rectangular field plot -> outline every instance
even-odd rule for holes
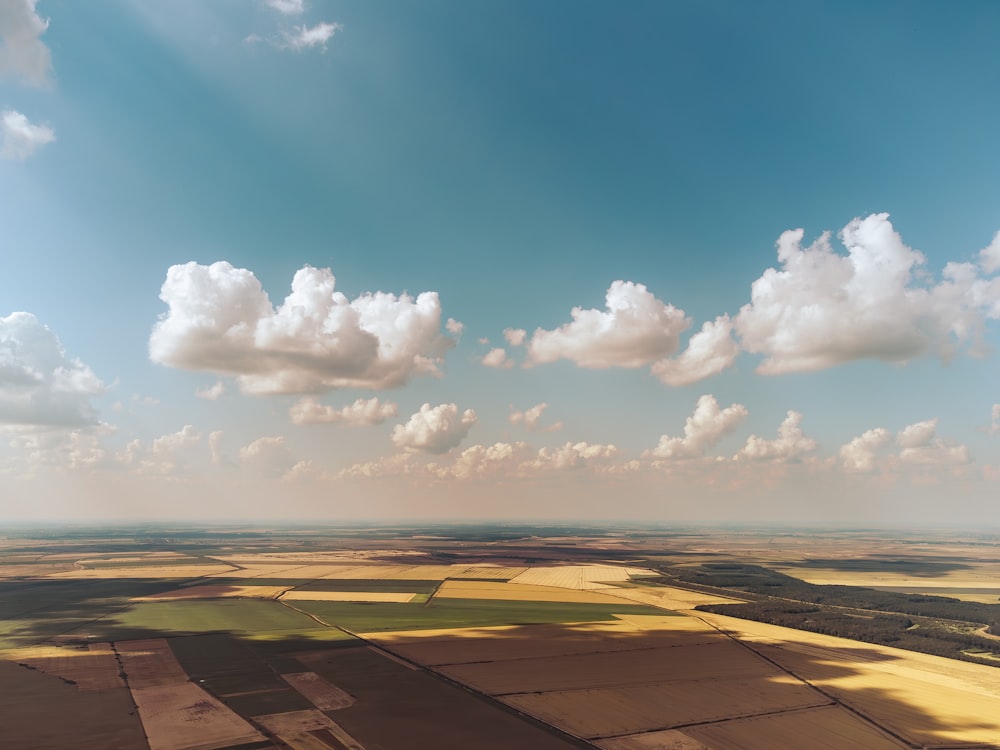
[[[598,623],[572,623],[376,633],[367,635],[395,652],[422,665],[430,666],[570,655],[576,654],[685,646],[720,642],[724,637],[694,618],[620,615],[624,619]]]
[[[148,750],[140,720],[135,714],[132,698],[125,686],[96,691],[83,691],[57,677],[20,666],[10,661],[0,660],[0,726],[0,746],[14,750],[56,750],[62,748],[93,748],[103,750]]]
[[[679,648],[660,648],[619,652],[605,652],[566,656],[447,666],[439,669],[443,674],[491,695],[620,686],[629,684],[696,680],[754,678],[763,679],[780,675],[779,670],[728,639],[714,643],[696,644]]]
[[[226,631],[249,635],[278,631],[314,630],[317,624],[307,616],[271,601],[242,599],[207,600],[163,602],[140,602],[114,616],[120,628],[136,628],[169,633],[194,633],[214,631]]]
[[[707,746],[678,730],[667,730],[631,736],[596,741],[595,745],[605,750],[713,750]]]
[[[418,604],[327,602],[297,602],[296,607],[317,617],[326,623],[344,627],[354,632],[375,632],[380,631],[559,622],[581,622],[613,620],[617,613],[650,614],[656,613],[655,609],[624,603],[617,605],[550,602],[531,602],[452,599],[432,599],[426,606]]]
[[[383,591],[366,592],[362,591],[332,591],[296,590],[284,593],[280,598],[286,601],[328,601],[351,602],[385,602],[406,603],[412,601],[419,594]]]
[[[245,721],[204,690],[191,682],[132,689],[132,693],[145,729],[151,750],[208,750],[246,743],[263,741],[267,739]]]
[[[766,679],[725,679],[689,681],[504,696],[503,702],[581,737],[596,738],[656,730],[672,727],[804,707],[826,705],[831,702],[816,691],[790,677],[774,677]]]
[[[209,584],[192,586],[136,598],[135,601],[168,601],[219,598],[247,598],[276,599],[291,586],[243,585],[221,584]]]
[[[489,600],[534,601],[618,604],[622,601],[608,595],[586,590],[565,589],[549,586],[505,583],[471,580],[448,580],[443,582],[435,594],[435,598],[480,599]]]
[[[117,659],[109,643],[94,643],[87,646],[41,646],[17,650],[5,653],[5,658],[75,684],[78,690],[86,692],[126,687],[120,676]]]
[[[397,593],[432,594],[440,584],[440,580],[426,579],[321,579],[308,582],[294,587],[295,592],[317,591],[346,592],[354,591],[375,592],[383,591]]]
[[[281,675],[284,680],[313,704],[318,709],[322,711],[331,711],[345,708],[355,702],[354,697],[332,684],[322,677],[313,672],[302,672]]]
[[[148,640],[119,641],[115,645],[130,688],[134,690],[142,688],[175,684],[187,681],[188,676],[176,659],[166,639],[146,639]]]
[[[511,583],[550,586],[573,589],[594,589],[607,588],[609,583],[630,581],[633,575],[660,575],[654,571],[644,569],[606,565],[564,565],[566,566],[534,567],[511,579]]]
[[[683,729],[685,734],[715,750],[802,750],[804,741],[810,750],[843,750],[847,748],[863,748],[867,750],[897,750],[908,747],[842,708],[832,706],[731,721]],[[649,748],[660,747],[652,743]]]
[[[233,570],[232,566],[221,564],[216,565],[188,564],[186,565],[147,566],[111,567],[104,567],[92,569],[80,569],[50,574],[45,578],[50,579],[149,579],[196,578]]]
[[[313,671],[354,697],[356,703],[330,714],[339,726],[367,748],[385,750],[516,750],[578,750],[585,745],[562,738],[549,730],[518,717],[511,711],[444,681],[425,670],[414,670],[361,645],[357,647],[299,653],[295,657]]]

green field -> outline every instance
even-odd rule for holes
[[[662,610],[640,605],[616,605],[551,602],[528,602],[497,600],[456,599],[434,599],[425,605],[414,603],[367,603],[298,601],[294,604],[297,608],[314,615],[326,623],[343,627],[355,632],[374,632],[381,631],[570,622],[604,621],[614,619],[614,614],[663,614]]]

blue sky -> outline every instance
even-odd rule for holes
[[[1000,315],[1000,152],[995,145],[1000,70],[992,38],[1000,13],[996,3],[820,2],[705,3],[192,1],[79,3],[68,0],[0,0],[0,486],[4,517],[622,518],[676,520],[995,523],[1000,461],[997,319]],[[304,267],[330,270],[343,297],[332,305],[327,275],[303,271],[302,298],[276,312]]]

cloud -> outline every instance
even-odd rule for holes
[[[446,331],[455,336],[460,336],[464,329],[464,324],[452,318],[448,318],[445,324]]]
[[[282,475],[294,466],[295,462],[283,436],[267,436],[258,439],[239,449],[240,460],[243,466],[264,474]]]
[[[89,367],[78,359],[69,358],[55,334],[30,313],[16,312],[0,320],[0,424],[70,427],[97,424],[97,417],[92,398],[104,392],[105,386]]]
[[[515,443],[497,442],[490,446],[474,445],[462,451],[450,465],[428,465],[427,470],[437,478],[442,479],[452,478],[462,480],[466,479],[490,477],[496,479],[511,478],[517,476],[523,463],[532,457],[532,450],[526,443],[520,442]]]
[[[508,418],[511,425],[523,425],[530,430],[538,430],[546,432],[558,431],[564,424],[560,421],[544,427],[540,425],[540,421],[544,412],[548,408],[548,404],[543,402],[523,411],[516,410],[512,410]]]
[[[325,50],[327,42],[338,32],[344,29],[340,23],[321,22],[311,27],[305,25],[295,26],[292,31],[283,32],[284,39],[288,48],[298,51],[318,47]]]
[[[751,302],[743,307],[734,320],[744,350],[766,355],[757,372],[768,375],[819,370],[863,358],[903,363],[930,351],[947,357],[957,342],[975,338],[984,316],[1000,317],[1000,280],[981,279],[974,264],[947,264],[940,284],[922,287],[924,256],[904,244],[885,214],[875,214],[851,221],[839,235],[849,255],[838,255],[831,246],[828,232],[807,248],[802,249],[803,229],[784,232],[777,243],[781,271],[770,267],[751,287]],[[988,267],[993,264],[993,251],[988,248],[982,256]]]
[[[442,454],[456,447],[464,440],[472,426],[479,421],[474,410],[469,409],[460,414],[455,403],[443,404],[433,407],[425,402],[418,412],[414,413],[405,424],[396,425],[393,429],[391,435],[392,442],[399,448],[408,451],[417,451],[435,454]]]
[[[208,442],[212,464],[216,466],[231,466],[236,464],[224,451],[222,445],[224,434],[222,430],[211,431],[208,437]]]
[[[283,14],[290,15],[298,15],[303,13],[305,9],[304,4],[304,0],[264,0],[265,4],[269,7]]]
[[[170,307],[155,325],[148,342],[151,360],[175,368],[237,376],[242,392],[256,394],[318,393],[337,388],[354,387],[381,389],[401,386],[416,374],[441,375],[438,366],[454,341],[441,334],[441,308],[436,292],[422,292],[417,298],[380,292],[366,293],[351,301],[334,289],[335,279],[329,269],[302,268],[293,276],[292,291],[276,310],[253,273],[221,261],[206,267],[193,262],[170,267],[159,297]]]
[[[979,264],[984,272],[988,274],[996,273],[1000,268],[1000,230],[994,236],[990,245],[979,252]]]
[[[488,367],[502,369],[508,369],[514,366],[513,361],[507,359],[506,351],[502,348],[497,347],[492,349],[480,359],[481,364]]]
[[[40,38],[48,27],[49,21],[38,16],[35,9],[37,0],[3,0],[0,4],[0,78],[15,78],[36,86],[48,86],[52,65],[50,51]]]
[[[867,431],[840,447],[839,454],[844,470],[853,473],[872,473],[876,467],[877,451],[883,446],[889,442],[891,436],[888,430],[881,428],[874,428]]]
[[[523,329],[518,329],[508,328],[503,330],[503,336],[510,346],[522,346],[528,333]]]
[[[0,116],[0,158],[20,161],[29,157],[40,147],[56,140],[54,131],[48,125],[36,125],[31,123],[25,115],[13,110],[4,110]]]
[[[952,465],[970,463],[969,449],[964,445],[945,440],[935,435],[939,419],[935,418],[906,426],[897,435],[897,442],[901,449],[898,455],[900,463],[922,465]]]
[[[352,404],[338,409],[322,404],[314,397],[305,397],[294,404],[289,411],[291,422],[297,425],[332,423],[340,423],[349,426],[368,426],[380,424],[389,418],[397,416],[398,408],[394,403],[381,402],[377,397],[366,399],[358,399]]]
[[[202,435],[191,425],[185,425],[180,431],[164,435],[153,440],[148,448],[139,438],[132,441],[116,455],[119,462],[139,474],[159,476],[176,475],[185,464],[185,459],[189,454],[189,449],[201,441]]]
[[[991,411],[991,425],[987,432],[994,435],[1000,433],[1000,403],[996,404],[993,404]]]
[[[684,437],[672,437],[668,435],[662,435],[656,448],[644,453],[646,457],[665,459],[694,458],[702,457],[724,437],[732,432],[746,419],[748,412],[744,405],[736,403],[721,410],[715,397],[706,393],[700,397],[691,416],[687,418],[684,429]]]
[[[678,350],[680,333],[690,324],[683,311],[657,299],[644,285],[619,280],[612,283],[606,294],[606,307],[605,311],[575,307],[571,311],[572,321],[554,330],[537,329],[527,344],[529,359],[533,365],[567,359],[581,367],[599,369],[614,367],[637,368],[669,355]]]
[[[609,444],[593,444],[585,442],[572,443],[568,442],[562,446],[554,449],[544,447],[539,450],[537,456],[523,465],[522,470],[545,471],[558,470],[579,469],[606,463],[610,460],[619,456],[621,452],[616,446]]]
[[[226,389],[225,383],[223,381],[219,380],[212,385],[196,389],[195,393],[196,397],[207,400],[217,400],[225,393]]]
[[[804,435],[799,426],[803,416],[795,411],[788,411],[785,419],[778,428],[778,437],[772,441],[753,435],[748,438],[744,447],[734,456],[734,460],[771,461],[784,463],[797,461],[817,448],[816,441]]]
[[[718,374],[732,365],[739,352],[739,347],[732,336],[733,323],[727,314],[704,324],[699,332],[691,337],[684,352],[674,359],[664,359],[654,363],[651,368],[652,373],[667,385],[676,386],[688,385]]]

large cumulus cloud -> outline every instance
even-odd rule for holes
[[[398,448],[408,451],[416,451],[434,454],[443,454],[456,447],[464,440],[472,426],[477,423],[478,418],[474,410],[469,409],[460,413],[456,403],[444,404],[432,407],[426,402],[417,413],[412,414],[406,423],[395,426],[391,434],[392,441]]]
[[[704,456],[708,449],[714,447],[722,438],[731,433],[747,418],[748,412],[744,405],[737,403],[722,409],[713,395],[705,394],[700,397],[692,415],[686,419],[683,437],[662,435],[656,448],[646,453],[647,457],[663,459],[695,458]]]
[[[302,268],[293,277],[291,294],[275,309],[254,273],[219,261],[207,267],[193,262],[169,268],[160,296],[170,309],[155,325],[148,344],[152,361],[172,367],[237,376],[242,390],[254,394],[313,393],[344,387],[379,389],[401,386],[415,374],[439,374],[438,366],[453,340],[441,334],[441,306],[436,292],[425,292],[415,297],[379,292],[362,294],[352,301],[335,289],[335,278],[329,269]]]
[[[16,312],[0,319],[0,424],[70,427],[97,424],[97,415],[91,399],[104,392],[105,386],[89,367],[78,359],[68,357],[56,335],[33,315],[26,312]]]
[[[15,78],[32,85],[43,86],[48,84],[52,66],[50,51],[40,37],[48,29],[49,21],[40,17],[35,8],[37,0],[3,0],[0,4],[0,78]]]
[[[849,254],[836,253],[826,232],[809,247],[802,248],[803,229],[784,232],[777,243],[781,269],[769,268],[751,287],[751,302],[743,307],[734,322],[744,350],[766,355],[758,370],[765,375],[818,370],[865,358],[902,363],[929,352],[947,356],[961,343],[975,339],[985,317],[1000,317],[1000,281],[981,276],[996,270],[994,246],[981,252],[981,264],[951,263],[945,267],[942,280],[935,284],[924,283],[924,255],[905,245],[885,214],[875,214],[851,221],[839,234]]]
[[[638,368],[675,352],[679,346],[679,336],[690,324],[683,311],[659,300],[642,284],[619,280],[612,283],[606,293],[606,310],[573,308],[571,312],[572,321],[554,330],[537,329],[527,343],[529,361],[538,364],[567,359],[582,367],[596,369],[615,367]]]

